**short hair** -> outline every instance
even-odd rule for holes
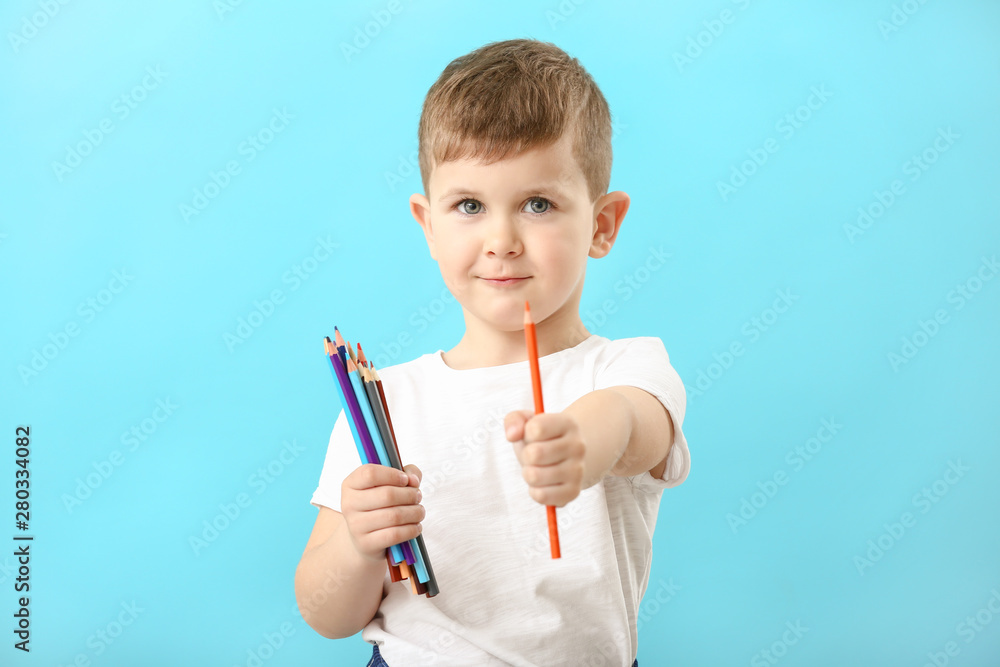
[[[515,39],[490,43],[451,61],[428,91],[423,106],[418,129],[419,163],[424,189],[427,193],[432,165],[463,158],[478,159],[487,164],[555,143],[566,130],[574,131],[572,152],[586,180],[592,202],[608,191],[612,160],[610,109],[603,95],[591,76],[578,61],[553,44],[531,39]]]

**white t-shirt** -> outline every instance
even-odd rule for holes
[[[415,465],[422,471],[423,539],[440,591],[434,598],[413,594],[408,581],[391,582],[387,567],[380,608],[361,634],[365,642],[376,643],[390,667],[517,665],[631,666],[637,653],[636,615],[650,575],[653,536],[662,490],[682,483],[690,470],[690,457],[682,426],[686,402],[684,387],[658,337],[611,340],[593,334],[579,345],[539,358],[545,411],[560,412],[587,392],[623,384],[638,387],[656,396],[672,416],[675,436],[662,480],[647,472],[631,477],[608,476],[557,511],[561,558],[551,559],[545,506],[531,499],[512,445],[504,435],[503,417],[512,410],[534,410],[528,361],[460,371],[445,365],[441,350],[379,371],[402,462]],[[343,410],[333,429],[319,483],[310,503],[340,511],[342,480],[361,464]]]

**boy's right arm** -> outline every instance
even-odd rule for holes
[[[393,468],[375,464],[365,464],[353,471],[342,483],[341,506],[343,513],[321,506],[312,532],[295,573],[296,599],[304,620],[321,635],[335,639],[353,636],[369,623],[377,611],[382,599],[382,588],[386,570],[385,550],[390,546],[415,537],[419,534],[424,513],[418,488],[422,475],[415,465],[404,466],[405,474]]]
[[[348,534],[347,524],[341,513],[326,507],[320,507],[314,527],[295,574],[295,592],[300,612],[307,623],[322,636],[333,639],[349,637],[363,629],[374,616],[381,602],[383,582],[387,566],[386,562],[374,562],[359,555]]]

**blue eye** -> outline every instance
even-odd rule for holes
[[[456,208],[462,213],[469,215],[474,215],[481,211],[483,205],[477,200],[469,198],[458,201],[455,205],[455,209]],[[466,202],[471,202],[475,203],[474,210],[470,211],[463,206]]]
[[[544,213],[553,208],[552,203],[548,200],[544,198],[540,197],[534,197],[529,201],[527,206],[531,208],[531,212],[536,214],[540,214]],[[535,203],[542,203],[546,206],[541,210],[536,210],[533,205]]]

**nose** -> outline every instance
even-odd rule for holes
[[[523,247],[515,222],[498,215],[498,217],[485,227],[484,248],[484,254],[503,257],[515,256],[521,252]]]

